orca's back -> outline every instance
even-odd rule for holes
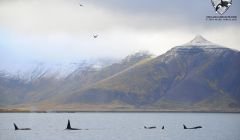
[[[16,124],[14,122],[14,126],[15,130],[18,130],[18,128]]]
[[[187,127],[183,124],[184,129],[187,129]]]
[[[68,120],[67,128],[65,129],[71,129],[71,127],[70,120]]]

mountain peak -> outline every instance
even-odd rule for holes
[[[209,41],[205,39],[205,38],[200,35],[196,35],[194,39],[189,42],[194,43],[202,43],[209,42]]]
[[[183,45],[184,46],[212,46],[215,45],[213,46],[217,45],[209,41],[202,36],[200,35],[196,35],[194,39],[193,39],[189,42]]]
[[[177,46],[172,49],[171,50],[173,51],[169,51],[170,55],[183,54],[194,54],[202,52],[212,53],[217,54],[223,54],[221,53],[226,52],[226,49],[229,49],[225,47],[211,42],[206,39],[200,35],[197,35],[196,37],[189,42],[185,44],[178,46]]]

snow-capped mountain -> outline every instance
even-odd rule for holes
[[[25,83],[19,80],[8,78],[0,75],[0,96],[1,94],[0,102],[2,106],[13,105],[16,107],[20,104],[25,105],[26,110],[31,105],[43,110],[51,109],[62,110],[68,109],[73,110],[143,110],[154,111],[219,111],[236,112],[240,111],[240,52],[211,42],[198,35],[188,43],[174,47],[165,53],[157,57],[153,57],[146,53],[139,53],[131,55],[116,63],[97,69],[90,65],[80,64],[78,68],[64,78],[55,79],[50,77],[44,77],[29,83]],[[42,75],[42,72],[36,72],[36,75]]]
[[[164,54],[150,60],[141,62],[136,65],[97,83],[93,86],[86,89],[75,93],[69,97],[72,102],[94,102],[101,103],[110,102],[117,100],[135,106],[159,110],[199,110],[211,111],[212,110],[219,111],[239,109],[240,107],[240,89],[237,87],[240,87],[240,55],[239,51],[233,50],[210,42],[200,36],[196,36],[193,40],[188,43],[173,48]]]

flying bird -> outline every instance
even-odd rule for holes
[[[80,8],[81,7],[85,6],[83,4],[79,4]]]
[[[93,35],[94,38],[97,38],[99,36],[97,35]]]

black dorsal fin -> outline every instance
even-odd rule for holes
[[[70,119],[69,121],[68,119],[67,129],[71,129]]]
[[[187,127],[183,124],[184,129],[187,129]]]
[[[18,130],[18,128],[16,124],[14,123],[15,130]]]

